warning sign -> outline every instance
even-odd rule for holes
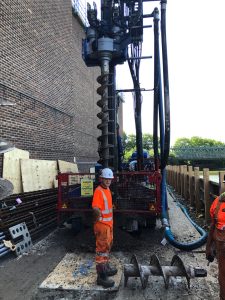
[[[81,196],[92,196],[93,194],[93,181],[92,179],[88,179],[85,178],[81,179]]]

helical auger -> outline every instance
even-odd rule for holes
[[[97,82],[102,85],[101,86],[97,88],[97,92],[101,97],[101,99],[97,101],[97,105],[101,108],[101,110],[97,115],[97,116],[101,121],[101,123],[97,125],[97,129],[101,130],[101,134],[97,139],[99,143],[98,151],[100,159],[99,159],[98,163],[102,164],[105,166],[103,167],[108,167],[109,160],[111,159],[110,152],[109,154],[109,149],[111,146],[109,143],[108,139],[110,134],[113,134],[108,130],[109,126],[109,117],[108,98],[109,76],[109,74],[104,74],[98,77]]]
[[[175,276],[185,277],[187,281],[188,287],[190,289],[190,279],[197,277],[207,277],[207,272],[204,268],[194,267],[190,266],[186,267],[181,259],[178,255],[174,255],[171,262],[170,266],[165,266],[161,265],[159,258],[154,254],[150,257],[150,265],[142,265],[138,262],[137,258],[134,254],[131,259],[130,264],[124,264],[124,285],[126,286],[130,277],[139,277],[141,282],[142,288],[146,289],[149,277],[154,276],[159,276],[163,277],[165,288],[168,289],[171,276],[172,277],[177,277]]]

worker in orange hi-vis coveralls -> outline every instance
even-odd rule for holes
[[[109,254],[112,246],[113,238],[113,216],[112,197],[111,192],[109,188],[114,177],[112,170],[108,168],[104,168],[100,175],[100,184],[95,190],[93,197],[92,205],[94,217],[94,232],[96,240],[96,255],[95,262],[96,260],[97,280],[97,284],[102,286],[106,288],[114,286],[114,281],[108,277],[117,274],[117,269],[109,265]]]
[[[211,206],[210,210],[211,220],[211,224],[206,247],[206,257],[210,263],[214,260],[214,256],[216,256],[218,263],[218,277],[220,288],[220,300],[225,300],[225,192],[218,197],[214,200]]]

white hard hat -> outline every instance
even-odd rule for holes
[[[108,168],[103,168],[105,169],[102,169],[100,176],[101,177],[107,179],[113,179],[114,178],[112,170]]]

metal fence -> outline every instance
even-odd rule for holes
[[[222,146],[208,146],[188,147],[174,147],[170,149],[170,153],[175,155],[176,158],[186,160],[195,160],[193,159],[200,160],[208,160],[225,159],[225,145],[220,145]]]

